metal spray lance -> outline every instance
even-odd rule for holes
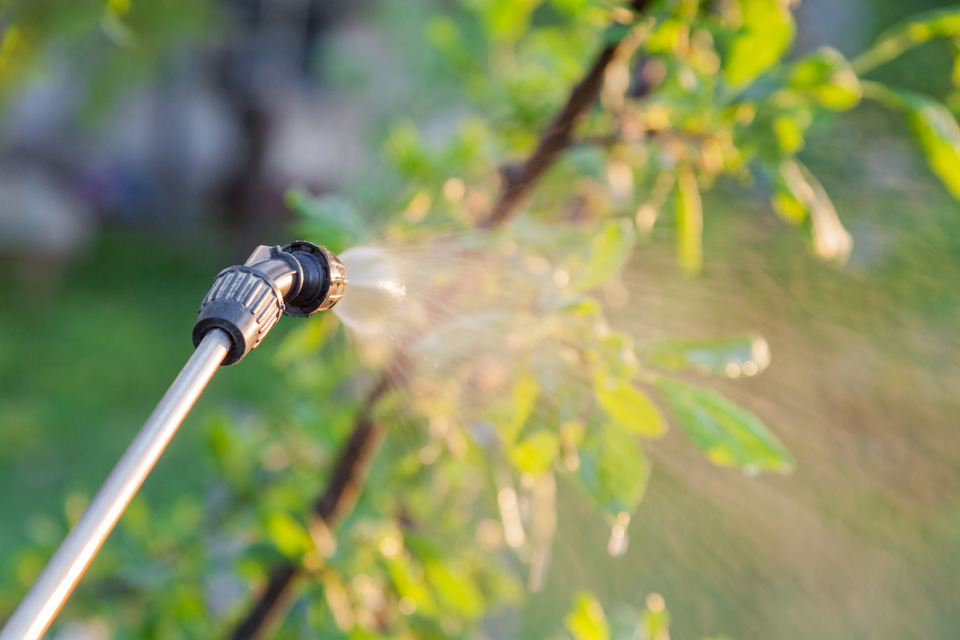
[[[227,268],[218,274],[203,301],[193,332],[195,351],[83,514],[0,632],[0,640],[37,640],[42,637],[193,405],[219,366],[234,364],[255,348],[283,314],[298,317],[307,317],[319,311],[330,309],[342,298],[347,282],[344,267],[337,257],[326,249],[304,240],[281,247],[259,246],[244,264]]]

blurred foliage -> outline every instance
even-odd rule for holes
[[[207,1],[167,0],[148,3],[129,0],[9,0],[0,6],[0,97],[7,97],[34,79],[57,73],[80,80],[86,117],[106,117],[115,97],[143,79],[146,73],[156,71],[173,52],[202,39],[209,43],[216,37],[213,5]]]
[[[657,593],[647,594],[643,608],[639,611],[629,607],[618,610],[614,616],[609,619],[600,603],[589,593],[581,592],[577,596],[570,613],[565,618],[564,625],[573,640],[670,640],[670,615],[662,596]],[[711,638],[704,637],[699,640],[729,640],[720,636]]]
[[[960,132],[949,110],[934,98],[863,79],[879,65],[934,38],[955,38],[960,9],[927,14],[891,31],[852,63],[832,48],[787,60],[795,29],[790,3],[779,0],[665,1],[639,17],[614,0],[467,0],[433,7],[420,32],[433,50],[434,75],[414,81],[444,85],[457,123],[440,136],[426,132],[439,114],[417,109],[384,132],[381,156],[386,168],[365,176],[355,198],[315,198],[297,191],[287,196],[308,235],[338,248],[350,245],[370,224],[361,211],[389,211],[379,233],[383,239],[431,244],[437,228],[465,232],[480,223],[499,193],[494,168],[504,159],[524,157],[603,43],[621,43],[606,73],[600,103],[578,127],[576,143],[547,176],[517,223],[483,237],[453,236],[465,249],[492,252],[516,270],[520,302],[501,311],[483,301],[494,274],[477,273],[474,290],[447,289],[446,299],[475,298],[470,314],[433,320],[426,331],[411,329],[403,347],[431,365],[408,376],[412,391],[397,390],[376,408],[377,418],[392,425],[355,507],[335,531],[306,516],[324,470],[348,435],[372,374],[331,315],[294,330],[276,357],[290,389],[281,409],[241,425],[223,415],[209,420],[207,438],[213,488],[205,497],[184,498],[155,513],[138,501],[71,606],[116,628],[117,637],[213,637],[238,616],[279,559],[296,561],[311,577],[276,637],[410,638],[475,637],[541,582],[556,525],[556,484],[579,490],[610,529],[610,555],[624,551],[629,523],[642,500],[650,470],[644,451],[674,423],[711,462],[752,473],[790,471],[794,459],[759,418],[693,378],[696,373],[746,379],[762,372],[771,357],[759,336],[698,340],[676,339],[642,342],[611,329],[601,299],[655,225],[673,229],[678,266],[693,276],[705,267],[701,233],[710,220],[701,196],[723,180],[760,185],[778,216],[801,230],[818,258],[843,263],[852,243],[824,187],[798,158],[815,128],[870,99],[905,114],[936,175],[960,198]],[[595,597],[584,592],[556,628],[557,637],[667,639],[669,618],[661,598],[649,597],[644,612],[609,618]],[[514,369],[487,386],[455,383],[483,379],[485,360],[430,360],[445,332],[462,335],[473,326],[506,326]],[[14,9],[1,52],[8,73],[50,37],[69,39],[71,30],[26,8]],[[63,522],[43,524],[39,548],[24,550],[4,603],[33,579],[79,509],[70,503]],[[138,3],[109,2],[61,24],[93,24],[118,42],[135,29]]]

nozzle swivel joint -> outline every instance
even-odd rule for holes
[[[230,337],[232,345],[222,364],[227,365],[236,363],[257,346],[283,313],[295,317],[305,317],[332,307],[342,298],[347,282],[344,266],[335,255],[323,247],[304,241],[297,241],[287,245],[270,247],[262,245],[256,248],[244,264],[227,268],[218,274],[200,307],[198,319],[193,330],[193,341],[197,347],[207,332],[214,328],[223,329]]]

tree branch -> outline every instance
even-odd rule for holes
[[[501,169],[502,182],[499,196],[489,215],[480,225],[484,228],[494,228],[502,225],[516,215],[545,173],[563,152],[573,144],[573,130],[582,117],[597,100],[606,70],[614,58],[620,41],[608,43],[601,51],[583,78],[572,90],[566,102],[540,140],[533,154],[521,164]],[[313,505],[312,514],[323,521],[332,530],[342,517],[351,510],[361,489],[367,466],[381,439],[384,427],[373,419],[372,412],[375,405],[389,390],[401,384],[408,367],[402,350],[389,367],[384,371],[373,390],[369,393],[357,418],[352,432],[339,457],[326,488]],[[252,607],[231,635],[234,640],[253,640],[262,637],[285,610],[292,596],[296,582],[303,570],[298,564],[287,563],[274,567],[267,584]],[[638,15],[645,11],[652,0],[634,0],[629,7]]]
[[[481,225],[486,228],[499,226],[517,213],[547,170],[574,141],[572,135],[574,128],[598,97],[605,72],[612,61],[620,44],[620,40],[610,43],[602,50],[584,77],[573,89],[567,101],[540,139],[532,155],[522,164],[509,166],[501,170],[502,181],[500,195],[489,216]],[[631,4],[632,11],[637,15],[645,11],[652,0],[634,0]]]
[[[407,368],[402,354],[398,354],[391,365],[384,370],[377,383],[365,399],[348,440],[341,451],[326,488],[313,504],[312,516],[319,519],[330,529],[351,509],[359,493],[369,460],[382,436],[382,426],[374,420],[372,413],[375,406],[386,393],[399,385]],[[253,606],[231,635],[234,640],[260,639],[281,613],[285,611],[294,591],[293,587],[302,570],[301,566],[290,562],[273,567],[268,583]]]

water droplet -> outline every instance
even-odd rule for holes
[[[414,599],[408,596],[405,596],[399,600],[398,604],[398,608],[400,612],[404,615],[410,615],[414,613],[416,609],[416,603]]]
[[[627,533],[627,526],[619,522],[613,525],[607,547],[607,551],[610,556],[620,556],[626,552],[629,540]]]
[[[399,540],[392,536],[387,536],[382,539],[379,546],[381,553],[386,557],[394,557],[401,551],[402,546]]]
[[[460,201],[464,196],[466,191],[464,181],[459,178],[450,178],[444,184],[443,189],[444,197],[451,201]]]
[[[658,613],[664,611],[665,607],[665,599],[659,594],[654,592],[649,594],[646,599],[646,606],[651,612]]]

